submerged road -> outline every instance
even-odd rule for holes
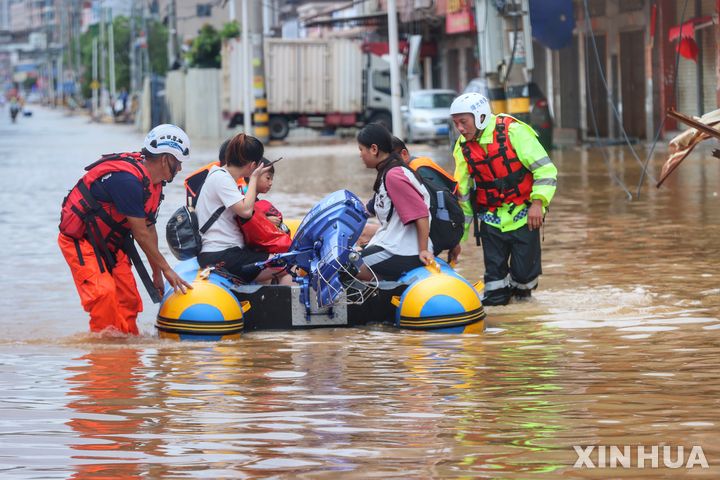
[[[598,477],[675,478],[687,472],[664,467],[661,446],[658,470],[598,471],[572,467],[578,458],[573,446],[670,445],[674,462],[682,445],[686,461],[692,445],[701,446],[710,468],[692,471],[716,479],[720,473],[719,410],[720,384],[720,288],[717,267],[720,262],[720,161],[695,152],[660,190],[646,186],[642,200],[629,202],[610,178],[600,150],[572,148],[551,152],[560,172],[558,192],[544,229],[543,276],[533,301],[488,309],[487,332],[481,336],[444,336],[373,329],[338,329],[250,334],[236,342],[219,344],[178,344],[158,340],[152,326],[157,309],[146,297],[139,339],[100,340],[88,334],[87,320],[56,242],[60,203],[86,166],[104,153],[139,148],[144,136],[128,126],[91,124],[83,117],[35,107],[34,115],[11,125],[6,111],[0,111],[0,329],[0,391],[4,392],[0,410],[0,474],[4,478],[120,478],[202,476],[210,478],[320,477],[378,478],[577,478]],[[325,194],[344,187],[368,198],[375,174],[364,169],[354,142],[269,146],[267,157],[282,157],[270,198],[287,217],[300,217]],[[192,161],[167,189],[158,226],[162,238],[168,216],[183,202],[183,176],[216,157],[217,144],[193,140]],[[609,167],[630,186],[636,185],[640,170],[628,149],[607,148]],[[473,282],[482,277],[482,254],[470,241],[465,245],[459,271]],[[428,153],[447,166],[449,148],[417,145],[411,153]],[[659,154],[651,164],[656,170],[663,159]],[[598,464],[597,450],[589,457]]]

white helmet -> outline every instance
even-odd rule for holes
[[[157,154],[168,153],[173,155],[180,162],[189,159],[190,147],[190,141],[188,135],[180,128],[171,124],[161,124],[151,130],[144,139],[144,146],[150,153]]]
[[[452,103],[450,109],[450,115],[466,113],[470,113],[474,115],[476,128],[480,130],[484,130],[490,121],[491,111],[489,100],[484,96],[478,93],[466,93],[457,97]]]

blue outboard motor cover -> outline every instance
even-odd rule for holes
[[[339,190],[328,195],[311,209],[300,224],[289,251],[301,251],[313,247],[318,240],[323,239],[325,244],[334,245],[353,246],[358,239],[367,220],[367,216],[363,202],[352,192],[345,190]]]
[[[351,256],[353,249],[367,221],[367,216],[363,202],[354,194],[346,190],[341,190],[330,194],[309,211],[301,223],[289,251],[298,253],[292,263],[310,273],[310,280],[318,295],[318,304],[329,305],[334,303],[343,291],[338,272],[352,263]]]

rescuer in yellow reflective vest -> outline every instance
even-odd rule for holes
[[[454,123],[461,135],[454,146],[455,174],[462,206],[466,216],[466,239],[471,219],[474,224],[474,232],[478,246],[482,242],[485,266],[485,289],[483,301],[484,305],[506,305],[511,297],[528,298],[537,286],[541,268],[541,246],[540,231],[546,210],[555,193],[557,181],[557,170],[540,143],[534,130],[526,124],[508,115],[493,115],[487,98],[477,93],[466,93],[453,100],[450,111]]]

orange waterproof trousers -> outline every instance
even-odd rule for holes
[[[90,331],[95,332],[100,332],[107,329],[114,329],[122,333],[139,334],[136,322],[137,314],[142,311],[142,301],[136,285],[130,262],[122,250],[117,253],[117,263],[113,269],[112,273],[101,271],[91,244],[86,240],[79,240],[79,245],[82,256],[82,263],[78,256],[77,250],[73,239],[61,233],[58,238],[58,244],[70,268],[84,310],[90,314]]]

